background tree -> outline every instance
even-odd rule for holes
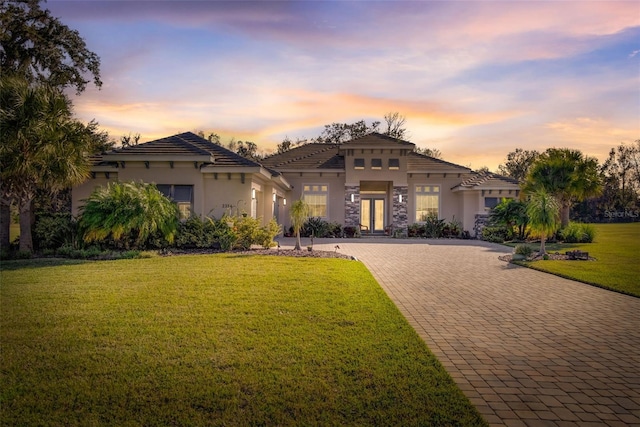
[[[428,148],[416,147],[415,152],[420,154],[438,159],[442,159],[442,154],[440,150],[436,149]]]
[[[406,122],[406,118],[398,112],[390,112],[384,115],[384,119],[386,124],[386,130],[383,134],[399,139],[405,139],[407,136],[407,131],[405,127]]]
[[[520,148],[516,148],[516,150],[507,154],[507,160],[505,163],[498,166],[498,174],[505,176],[510,177],[519,181],[523,182],[527,176],[530,168],[536,160],[540,157],[540,153],[535,150],[524,150]]]
[[[85,242],[112,240],[116,245],[126,248],[144,246],[150,236],[159,231],[168,242],[172,243],[177,230],[178,220],[178,210],[176,205],[162,194],[153,184],[138,183],[132,182],[127,183],[111,182],[108,186],[97,188],[90,196],[81,208],[81,214],[79,222],[82,235]]]
[[[292,204],[290,208],[290,216],[294,233],[296,237],[296,242],[294,250],[301,250],[300,232],[309,216],[310,211],[309,206],[304,200],[300,199]]]
[[[138,133],[132,135],[132,133],[127,134],[129,135],[122,135],[120,139],[120,143],[122,147],[130,147],[138,145],[141,135]]]
[[[88,50],[86,44],[77,31],[71,29],[52,16],[50,12],[41,8],[39,0],[23,0],[19,1],[1,0],[0,5],[0,74],[3,79],[12,76],[32,84],[46,84],[61,90],[72,86],[78,94],[84,91],[89,80],[84,77],[88,75],[93,77],[93,82],[97,87],[101,87],[100,70],[100,59],[96,54]],[[0,197],[0,248],[8,248],[10,208],[12,201],[6,197],[8,193],[2,190]],[[101,146],[100,138],[95,134],[93,150],[100,150]],[[9,108],[4,103],[3,108]]]
[[[0,78],[0,164],[0,196],[3,200],[15,202],[19,208],[20,218],[20,251],[32,251],[33,247],[31,230],[32,220],[31,210],[33,201],[39,190],[45,190],[53,194],[69,186],[78,184],[88,177],[89,161],[88,156],[95,144],[93,137],[95,123],[86,126],[72,117],[71,103],[58,89],[43,85],[32,85],[23,79],[7,76]]]
[[[310,141],[316,143],[339,144],[364,136],[372,132],[377,132],[379,129],[380,123],[379,121],[375,121],[368,125],[364,119],[350,124],[346,123],[333,123],[329,125],[325,125],[321,135]]]
[[[533,232],[539,235],[541,239],[540,250],[541,255],[546,254],[545,242],[547,237],[554,234],[558,230],[559,216],[559,205],[555,197],[546,192],[544,189],[538,189],[530,195],[526,212],[529,219],[529,225]]]
[[[569,224],[570,209],[574,203],[599,194],[602,190],[602,186],[597,159],[584,156],[579,150],[551,148],[545,151],[531,167],[522,187],[524,193],[529,194],[541,189],[554,196],[557,200],[561,207],[561,227],[565,227]]]
[[[87,74],[93,75],[93,83],[98,87],[103,86],[100,77],[100,59],[96,54],[88,50],[84,41],[77,31],[71,29],[52,16],[49,10],[41,9],[39,0],[23,0],[19,1],[3,0],[0,4],[0,64],[3,74],[11,74],[23,77],[30,82],[46,83],[57,88],[74,87],[78,93],[83,93],[89,80],[84,79]]]
[[[602,167],[606,188],[610,194],[614,195],[616,208],[623,209],[634,206],[640,192],[640,140],[635,144],[629,145],[621,144],[617,147],[611,149],[609,156]]]

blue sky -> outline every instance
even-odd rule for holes
[[[145,141],[185,131],[200,130],[219,133],[225,142],[231,138],[253,141],[266,152],[287,136],[292,139],[316,137],[328,123],[382,120],[385,113],[397,111],[405,117],[410,140],[420,146],[439,149],[446,160],[475,168],[486,166],[493,170],[516,148],[543,150],[550,147],[576,148],[603,161],[612,147],[640,139],[640,2],[603,1],[463,1],[441,2],[415,1],[83,1],[50,0],[44,5],[66,24],[80,32],[90,49],[101,57],[103,87],[99,91],[92,87],[74,100],[77,115],[84,120],[96,119],[113,137],[139,132]]]

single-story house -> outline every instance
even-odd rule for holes
[[[374,133],[340,144],[306,144],[266,158],[259,163],[245,158],[192,133],[188,132],[137,145],[119,148],[96,157],[92,168],[91,179],[72,190],[72,210],[77,214],[80,206],[95,187],[115,180],[151,182],[178,204],[182,217],[193,215],[219,217],[226,213],[246,213],[267,222],[273,217],[287,229],[290,223],[287,202],[303,198],[310,206],[312,216],[379,234],[405,229],[410,224],[423,221],[431,214],[448,221],[455,219],[461,222],[464,230],[475,236],[477,219],[483,216],[503,198],[516,198],[519,194],[518,181],[491,173],[477,173],[465,167],[417,153],[413,143]]]

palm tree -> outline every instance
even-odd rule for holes
[[[541,255],[546,254],[545,242],[548,235],[552,235],[558,229],[559,211],[559,205],[556,199],[545,191],[541,189],[533,193],[530,197],[527,207],[527,214],[529,218],[529,225],[534,232],[540,235],[541,239],[540,250]]]
[[[0,158],[0,197],[3,201],[17,203],[20,215],[20,250],[31,252],[33,247],[31,230],[32,222],[32,203],[38,190],[47,190],[53,194],[65,188],[80,183],[86,179],[89,173],[89,162],[88,155],[93,143],[90,129],[72,118],[71,101],[57,89],[44,85],[29,84],[25,79],[4,76],[0,80]]]
[[[503,198],[499,204],[493,208],[490,214],[490,219],[493,223],[506,226],[510,235],[513,235],[514,228],[517,227],[519,240],[524,240],[526,236],[525,236],[528,219],[526,212],[526,203],[518,200]]]
[[[589,197],[596,196],[602,192],[602,184],[597,159],[584,156],[579,150],[551,148],[544,152],[531,168],[523,186],[523,192],[527,194],[533,193],[538,189],[543,189],[556,198],[561,208],[561,226],[565,227],[569,224],[570,209],[574,202],[582,201]]]
[[[305,222],[308,218],[310,213],[308,204],[304,200],[300,199],[292,204],[290,208],[290,216],[292,224],[293,229],[296,236],[296,244],[293,250],[301,250],[300,231],[304,225]]]
[[[134,182],[124,183],[113,182],[106,187],[100,187],[95,190],[86,201],[85,205],[81,207],[80,228],[85,242],[102,241],[111,238],[117,244],[129,248],[131,242],[137,247],[144,245],[150,236],[157,231],[161,232],[163,236],[169,243],[173,242],[177,228],[178,212],[176,205],[164,196],[154,185]]]

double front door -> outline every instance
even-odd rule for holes
[[[385,229],[385,199],[377,197],[361,197],[360,214],[360,219],[363,231],[376,232],[384,233]]]

